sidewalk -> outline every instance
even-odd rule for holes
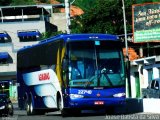
[[[152,113],[156,114],[158,113],[159,115],[160,111],[160,99],[156,98],[143,98],[145,99],[139,98],[127,98],[126,103],[126,108],[124,108],[126,111],[126,113],[142,113],[140,112],[145,113]]]

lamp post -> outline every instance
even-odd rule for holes
[[[125,9],[124,0],[122,0],[122,6],[123,12],[124,26],[125,37],[125,41],[126,55],[126,69],[127,77],[128,91],[128,97],[131,97],[131,88],[130,75],[130,64],[129,60],[128,47],[127,35],[126,24],[126,18]]]
[[[66,18],[67,22],[66,27],[67,34],[70,34],[70,24],[71,26],[70,17],[70,5],[69,0],[65,0],[65,8]]]
[[[128,45],[127,40],[127,36],[126,23],[126,18],[125,11],[124,0],[122,0],[122,3],[123,7],[122,5],[123,12],[124,26],[125,37],[125,41],[126,53],[126,59],[129,60],[128,51]]]

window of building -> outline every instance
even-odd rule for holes
[[[11,40],[9,36],[6,32],[0,32],[0,43],[4,43],[11,42]]]
[[[0,52],[0,64],[7,64],[9,60],[10,56],[9,56],[8,52]]]
[[[38,30],[34,30],[30,31],[18,31],[18,34],[17,32],[20,42],[25,42],[38,41],[40,37],[41,34],[40,33]]]

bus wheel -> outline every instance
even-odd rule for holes
[[[33,104],[31,100],[29,100],[28,102],[27,100],[26,107],[27,115],[34,115],[35,111],[33,108]]]
[[[27,99],[25,103],[27,104],[25,104],[26,108],[27,115],[30,115],[30,108],[29,101]]]
[[[81,110],[79,109],[70,109],[69,111],[70,113],[69,114],[73,116],[78,116],[81,114]],[[74,115],[73,114],[74,112]]]
[[[61,111],[61,115],[62,117],[66,117],[68,114],[67,110],[66,109],[62,109]]]
[[[59,97],[57,101],[57,104],[58,110],[60,110],[61,112],[62,108],[61,98]]]
[[[34,113],[33,105],[31,101],[30,104],[30,108],[29,106],[31,115],[35,114]]]

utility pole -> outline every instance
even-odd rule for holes
[[[126,74],[127,78],[128,89],[127,87],[128,91],[128,97],[131,97],[131,88],[130,75],[130,64],[129,60],[128,47],[127,35],[126,24],[126,18],[125,9],[124,0],[122,0],[122,5],[123,13],[124,25],[125,39],[126,54],[126,73],[127,75]]]
[[[125,11],[124,0],[122,0],[122,6],[123,4],[122,10],[123,8],[123,12],[124,26],[125,37],[125,41],[126,53],[126,59],[129,60],[128,49],[127,35],[126,24],[126,18]]]
[[[70,24],[71,26],[70,17],[70,5],[69,0],[65,0],[65,10],[67,23],[66,26],[67,34],[70,34]]]

